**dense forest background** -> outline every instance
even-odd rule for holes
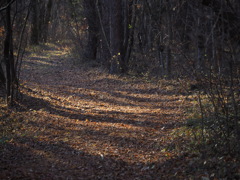
[[[89,61],[95,62],[103,66],[111,73],[133,73],[141,76],[148,75],[163,78],[172,78],[187,77],[193,80],[202,79],[204,75],[208,80],[214,75],[223,78],[227,78],[236,77],[239,70],[239,31],[240,27],[239,22],[239,1],[219,0],[189,2],[191,1],[133,1],[73,1],[39,1],[35,0],[29,1],[23,1],[1,1],[1,35],[2,61],[1,80],[10,85],[12,81],[16,81],[22,54],[26,45],[50,42],[56,42],[71,46],[73,53],[78,56],[80,61],[84,62]],[[14,72],[3,72],[7,69]],[[7,90],[8,98],[11,93]],[[16,50],[16,57],[12,56]],[[229,79],[224,79],[231,84]]]
[[[24,55],[29,53],[28,49],[48,43],[58,44],[66,48],[74,59],[76,67],[80,67],[84,64],[94,67],[100,67],[110,74],[124,76],[133,76],[139,78],[174,80],[179,83],[179,93],[188,96],[195,93],[198,106],[196,117],[187,122],[187,126],[193,129],[193,135],[196,141],[202,141],[198,148],[205,152],[210,147],[211,151],[231,156],[239,156],[240,152],[240,88],[240,0],[200,0],[196,1],[182,0],[59,0],[0,0],[0,71],[1,95],[5,100],[8,107],[14,106],[15,102],[20,100],[21,78],[21,69]]]

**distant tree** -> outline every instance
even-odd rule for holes
[[[109,72],[113,74],[118,73],[124,73],[128,71],[128,65],[132,50],[134,37],[134,28],[136,18],[135,9],[135,5],[136,1],[119,0],[115,1],[103,0],[99,0],[101,1],[96,1],[97,15],[99,20],[98,25],[100,47],[100,53],[105,60],[105,63],[109,70]]]
[[[37,0],[30,0],[32,1],[31,4],[32,5],[31,16],[32,21],[31,26],[31,44],[35,44],[36,45],[42,42],[46,43],[48,38],[49,32],[49,24],[51,19],[51,15],[52,7],[53,3],[52,0],[43,1]]]

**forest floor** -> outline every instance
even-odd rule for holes
[[[55,47],[45,47],[41,52],[31,53],[23,62],[23,68],[21,77],[21,101],[9,110],[1,104],[1,112],[0,167],[0,179],[100,179],[123,179],[136,180],[141,179],[145,180],[158,179],[201,179],[208,175],[201,171],[197,171],[199,159],[197,155],[185,153],[185,139],[179,137],[176,132],[185,124],[185,109],[191,105],[186,97],[178,91],[176,82],[164,81],[152,81],[142,78],[136,78],[132,76],[123,76],[109,75],[100,67],[96,65],[82,65],[68,55],[64,49]]]

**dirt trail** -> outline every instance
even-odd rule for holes
[[[46,49],[42,54],[32,55],[24,61],[22,76],[23,87],[22,92],[22,110],[18,112],[22,117],[20,130],[16,131],[15,136],[4,145],[4,150],[0,153],[1,158],[0,175],[1,179],[120,179],[180,179],[186,177],[187,172],[183,171],[181,159],[174,149],[182,143],[175,142],[172,133],[173,129],[181,126],[183,119],[183,96],[175,94],[174,86],[160,86],[150,82],[132,78],[120,77],[105,74],[99,67],[90,68],[86,66],[74,65],[72,59],[61,49]]]

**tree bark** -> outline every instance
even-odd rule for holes
[[[39,28],[38,24],[39,26],[38,11],[38,0],[31,0],[32,2],[32,16],[31,31],[31,44],[36,45],[40,44],[39,43]]]
[[[166,66],[167,76],[170,78],[172,74],[172,52],[171,48],[173,39],[173,35],[172,20],[171,7],[170,9],[171,4],[170,3],[172,2],[168,2],[167,7],[167,26],[168,40],[167,51]]]
[[[108,0],[103,0],[99,1],[97,0],[96,3],[97,12],[98,16],[100,29],[101,29],[100,44],[101,59],[104,65],[109,69],[110,69],[110,61],[112,54],[110,46],[110,11],[109,2],[112,2]]]
[[[48,39],[48,29],[49,23],[51,19],[52,4],[52,0],[48,0],[48,2],[46,8],[45,16],[44,20],[43,31],[44,32],[42,36],[44,38],[42,39],[44,43],[46,43]]]
[[[6,36],[4,42],[4,58],[1,64],[2,67],[4,72],[5,79],[6,97],[6,101],[8,105],[12,103],[13,99],[14,89],[15,91],[14,86],[16,79],[16,75],[14,65],[13,46],[12,30],[11,13],[11,5],[10,5],[6,8],[6,16],[5,26]],[[11,2],[11,0],[8,0],[9,5]]]
[[[130,2],[126,0],[124,2],[125,13],[124,20],[124,39],[123,46],[122,59],[120,64],[121,68],[121,73],[125,73],[128,71],[128,67],[129,61],[131,54],[134,41],[134,35],[136,20],[136,9],[135,5],[136,1],[134,0],[133,1],[132,3],[128,3]]]
[[[88,40],[87,44],[86,53],[85,54],[87,59],[92,60],[96,60],[97,58],[97,52],[99,37],[99,26],[96,20],[97,18],[96,0],[84,0],[83,2],[84,10],[84,14],[87,20],[88,26]]]
[[[122,15],[122,0],[115,0],[110,3],[110,23],[111,21],[110,28],[110,42],[112,54],[110,72],[111,74],[115,74],[120,72],[120,68],[119,64],[121,60],[121,55],[123,44],[123,36]]]

